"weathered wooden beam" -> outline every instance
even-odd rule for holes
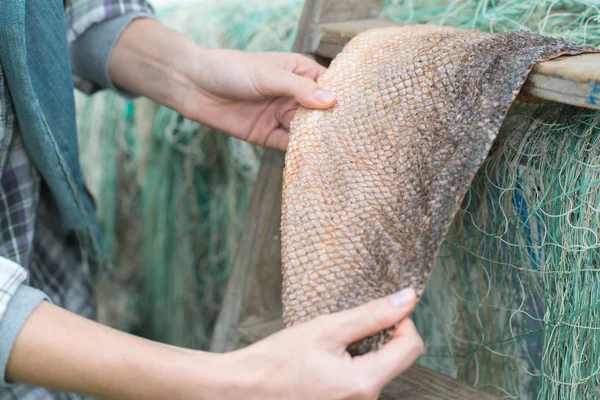
[[[414,365],[393,380],[384,390],[379,400],[396,400],[400,399],[423,400],[498,400],[499,398],[445,375],[418,365]],[[239,326],[240,340],[240,345],[244,346],[260,340],[280,330],[284,326],[281,318],[263,320],[250,320]]]
[[[566,56],[538,64],[534,67],[522,89],[522,93],[541,99],[577,106],[595,109],[600,109],[600,53]]]
[[[353,37],[364,31],[372,29],[398,25],[398,24],[390,21],[379,19],[366,19],[362,20],[355,20],[321,24],[319,27],[317,42],[312,49],[314,53],[324,57],[334,58]]]
[[[238,326],[244,319],[246,315],[281,316],[281,303],[280,240],[279,235],[282,186],[282,171],[284,163],[283,153],[275,150],[267,150],[261,160],[261,165],[255,184],[236,253],[232,262],[232,267],[220,313],[213,334],[210,350],[214,352],[228,352],[238,348],[240,339]]]
[[[521,91],[522,95],[548,101],[595,109],[600,109],[600,53],[565,56],[553,60],[540,63],[534,67]],[[361,20],[321,24],[319,32],[313,43],[314,54],[321,57],[334,58],[353,37],[366,30],[394,25],[394,23],[383,20]]]
[[[400,399],[423,400],[501,400],[498,397],[465,384],[457,380],[432,370],[416,365],[414,365],[391,382],[384,390],[379,400],[396,400]]]
[[[373,0],[369,1],[359,0],[306,0],[299,26],[293,51],[308,54],[312,54],[318,45],[320,40],[321,24],[341,22],[343,21],[363,19],[372,19],[377,17],[380,13],[383,6],[383,0]]]

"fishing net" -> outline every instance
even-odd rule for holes
[[[600,397],[600,255],[599,248],[600,198],[600,112],[553,104],[531,105],[516,103],[489,157],[478,173],[447,236],[429,284],[413,317],[428,346],[420,363],[506,398],[585,399]],[[108,92],[87,98],[77,93],[78,120],[84,170],[97,201],[108,254],[116,268],[99,287],[100,317],[106,323],[153,339],[198,348],[206,348],[219,307],[249,196],[259,164],[261,150],[207,129],[147,100],[126,101]],[[600,5],[597,1],[565,0],[386,0],[383,16],[399,22],[437,24],[495,32],[524,29],[600,47]],[[303,1],[297,0],[259,0],[245,3],[239,0],[201,0],[194,5],[162,11],[158,17],[172,28],[190,35],[206,47],[225,47],[252,50],[290,50]]]
[[[490,157],[477,175],[447,236],[430,282],[415,314],[416,323],[428,343],[428,354],[421,360],[423,364],[453,375],[474,385],[508,398],[525,398],[537,395],[541,398],[593,398],[597,392],[599,350],[596,338],[600,325],[598,279],[599,245],[598,237],[600,177],[600,115],[574,108],[552,107],[533,110],[518,105],[511,115]]]
[[[559,105],[533,106],[517,104],[512,111],[490,156],[477,175],[447,236],[430,282],[413,318],[429,347],[421,363],[505,398],[580,399],[597,398],[600,394],[600,335],[600,285],[599,223],[600,219],[600,112]],[[391,19],[413,23],[430,23],[482,30],[497,33],[512,30],[527,30],[570,39],[596,47],[600,46],[600,3],[593,1],[388,1],[384,14]]]

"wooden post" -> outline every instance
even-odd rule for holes
[[[343,1],[327,0],[306,0],[302,16],[299,25],[296,39],[293,51],[309,55],[313,55],[319,43],[321,30],[321,24],[328,23],[359,20],[376,18],[381,12],[383,5],[383,0],[368,1],[362,0],[347,0]]]
[[[267,150],[261,160],[261,165],[247,212],[237,250],[232,263],[232,268],[223,302],[213,335],[210,350],[214,352],[225,352],[234,350],[240,346],[240,336],[239,325],[248,320],[281,316],[282,310],[281,302],[280,241],[279,234],[281,207],[282,181],[282,172],[284,161],[283,153],[275,150]]]

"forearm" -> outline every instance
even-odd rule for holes
[[[26,383],[61,391],[72,392],[107,399],[176,399],[191,398],[189,393],[195,393],[195,399],[223,398],[217,395],[227,386],[235,386],[235,382],[223,381],[232,377],[224,370],[223,355],[199,352],[171,347],[123,333],[73,314],[44,301],[31,315],[20,332],[10,357],[6,373],[8,381]]]
[[[109,68],[110,80],[118,87],[150,98],[173,109],[184,117],[243,140],[263,146],[286,149],[289,136],[288,131],[290,123],[298,107],[326,109],[335,105],[335,95],[322,90],[316,81],[326,69],[313,60],[299,54],[279,52],[247,52],[228,49],[204,49],[189,38],[172,31],[154,20],[138,19],[128,25],[119,38],[110,57]]]
[[[150,19],[138,19],[129,24],[117,42],[109,63],[109,70],[110,76],[115,85],[140,95],[148,97],[173,109],[180,110],[184,108],[183,103],[188,96],[188,92],[195,86],[189,72],[194,68],[193,64],[197,58],[195,54],[199,55],[205,50],[189,38],[171,30],[154,20]]]

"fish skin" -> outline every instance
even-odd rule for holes
[[[289,145],[285,160],[281,225],[284,321],[289,326],[329,313],[351,308],[411,286],[421,295],[429,278],[443,239],[476,172],[486,158],[509,108],[516,98],[534,64],[565,54],[580,54],[587,49],[575,43],[524,32],[512,32],[498,35],[436,26],[414,25],[377,29],[361,33],[348,43],[318,82],[322,88],[337,95],[337,104],[329,110],[299,109],[291,124]],[[350,345],[349,352],[355,355],[378,349],[391,338],[392,328]]]

